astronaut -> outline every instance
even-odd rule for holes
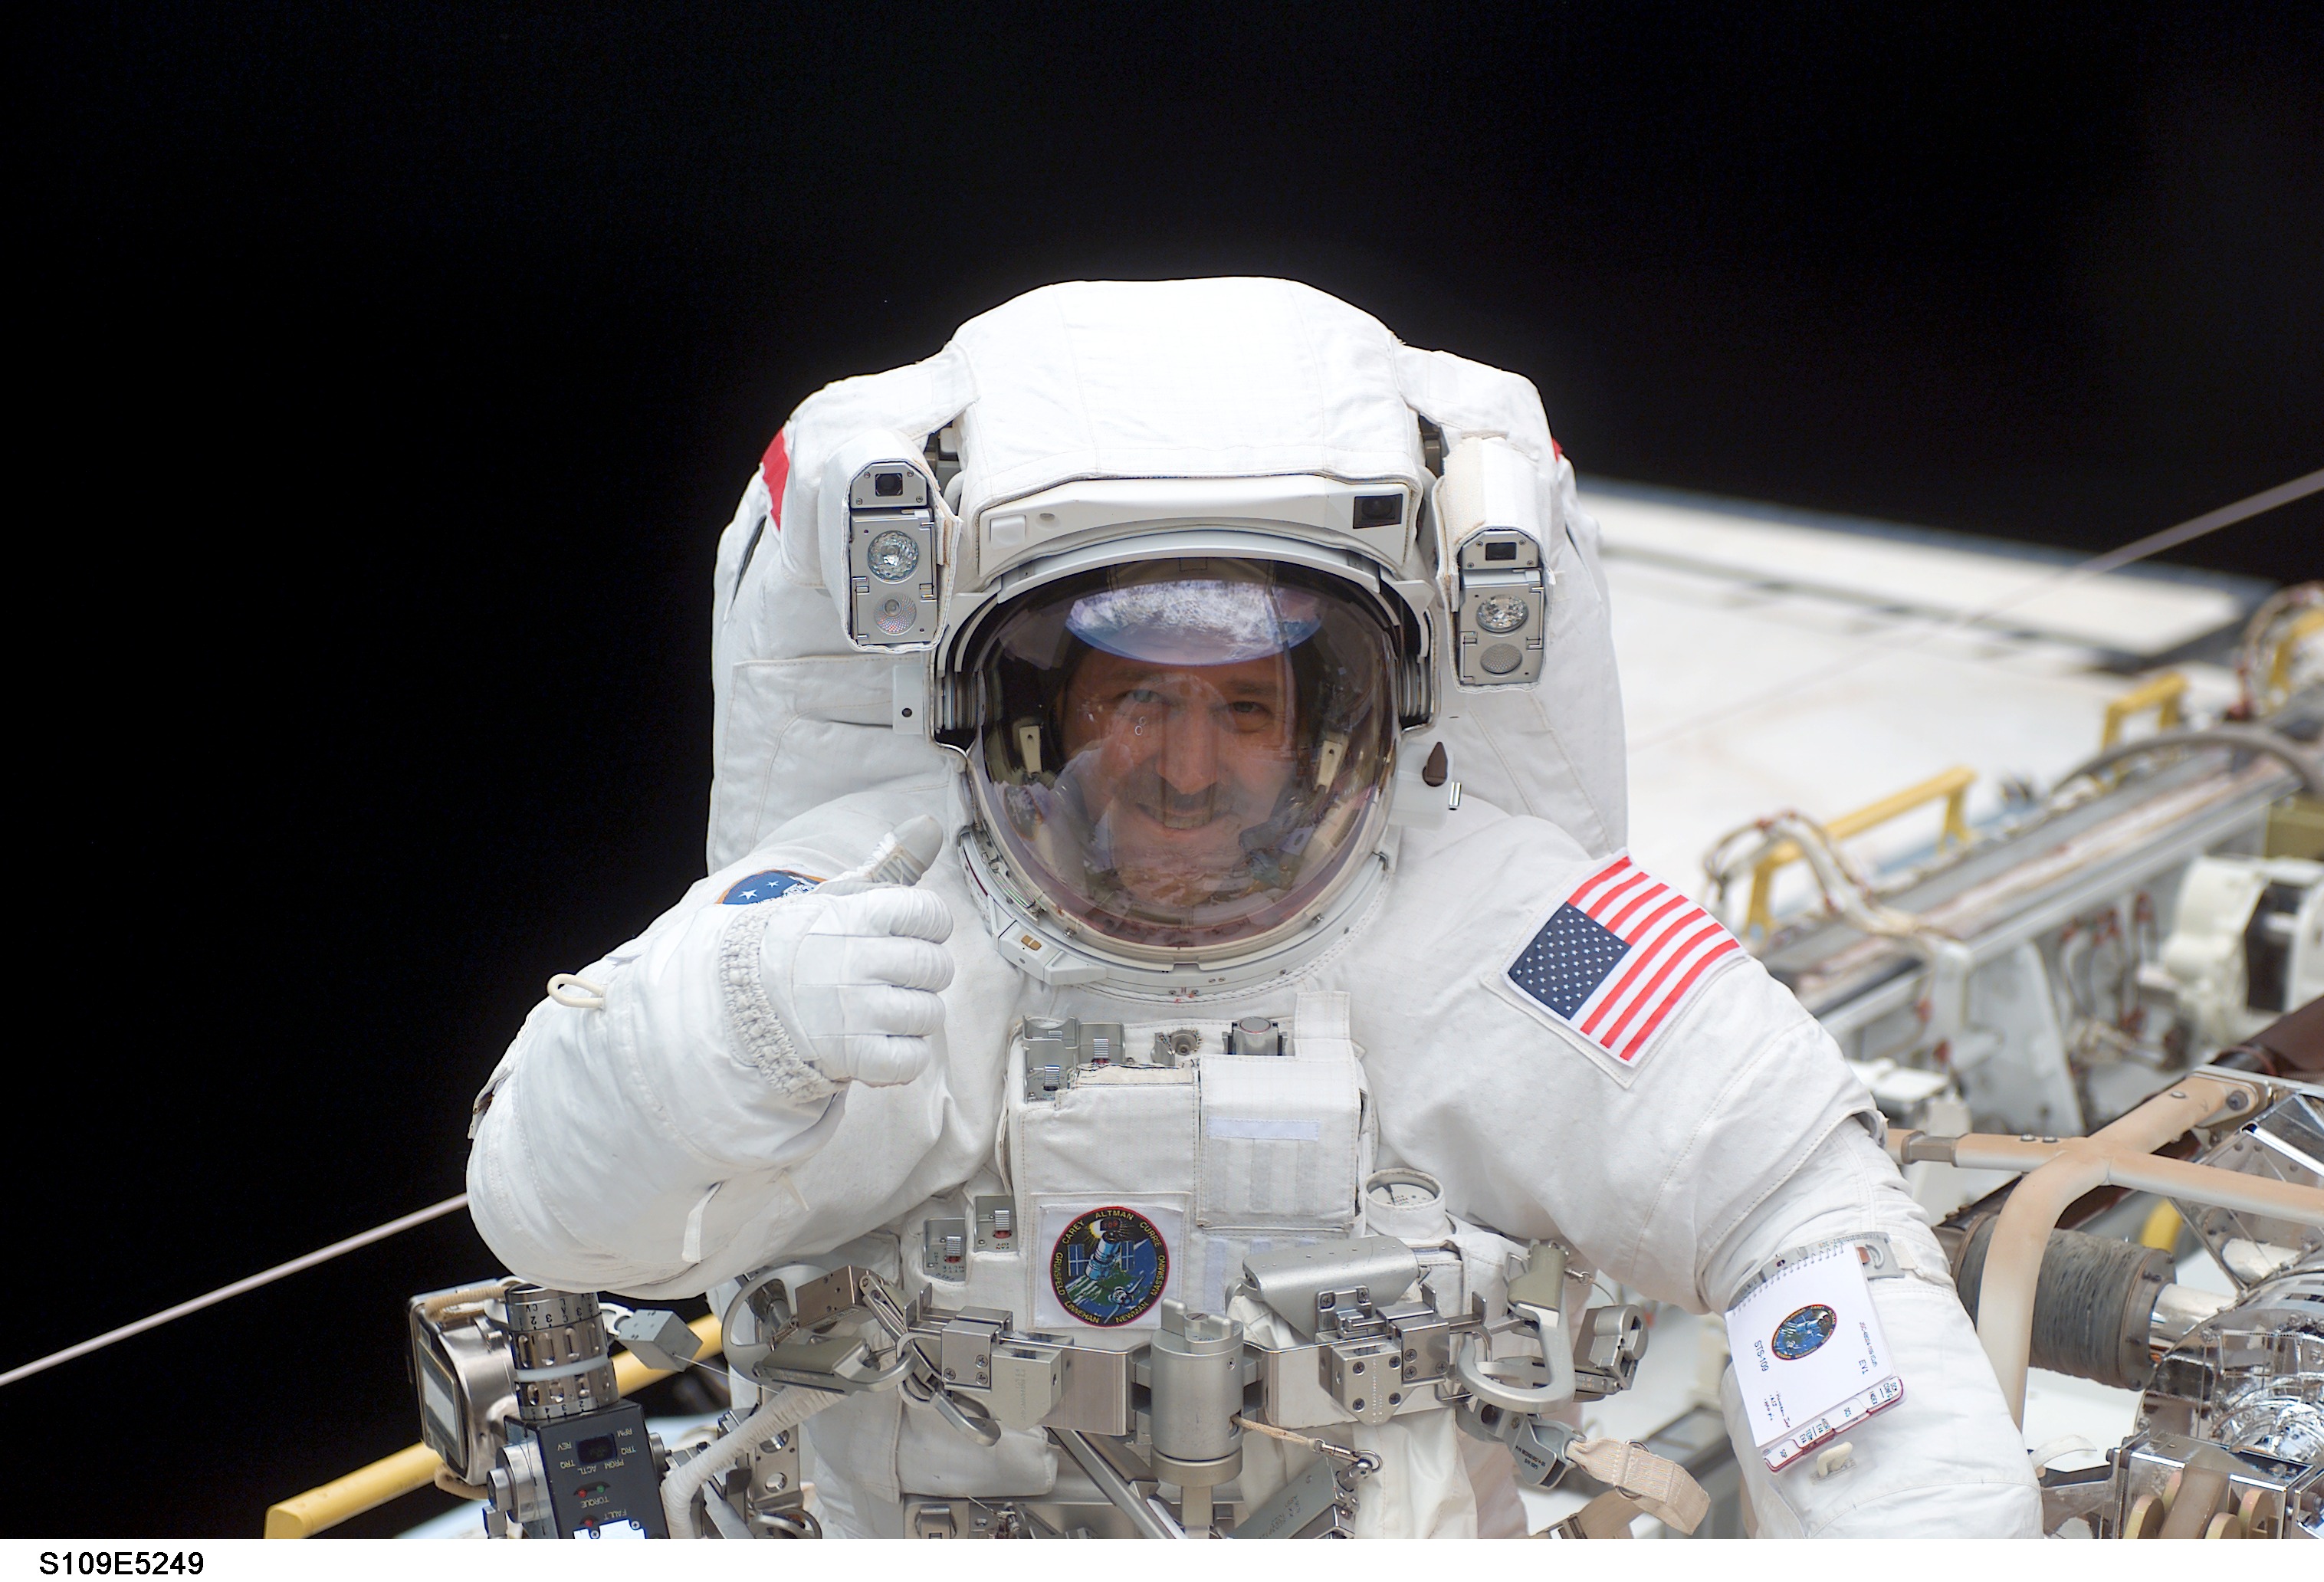
[[[928,363],[835,385],[804,404],[771,447],[720,548],[713,661],[718,706],[708,876],[635,939],[579,971],[533,1012],[478,1099],[469,1188],[478,1228],[513,1271],[552,1286],[723,1301],[750,1271],[810,1259],[874,1266],[910,1295],[1102,1350],[1148,1342],[1167,1311],[1234,1315],[1259,1339],[1282,1330],[1242,1276],[1266,1250],[1383,1232],[1416,1249],[1418,1299],[1449,1314],[1502,1311],[1532,1246],[1696,1312],[1720,1314],[1784,1259],[1853,1237],[1879,1239],[1893,1275],[1865,1283],[1902,1397],[1853,1427],[1845,1466],[1771,1468],[1733,1373],[1722,1401],[1761,1535],[2039,1535],[2039,1499],[2022,1445],[1926,1223],[1878,1143],[1879,1115],[1827,1035],[1713,918],[1624,856],[1620,718],[1595,534],[1528,383],[1510,374],[1406,346],[1348,305],[1289,281],[1234,280],[1052,286],[973,319]],[[847,1394],[806,1424],[826,1531],[895,1537],[914,1496],[1043,1497],[1073,1471],[1038,1428],[966,1437],[926,1403],[894,1391]],[[1461,1536],[1520,1531],[1507,1457],[1424,1401],[1346,1437],[1379,1458],[1353,1520],[1359,1534]],[[872,883],[899,830],[933,814],[944,848],[916,883]],[[1443,1204],[1420,1224],[1368,1201],[1363,1183],[1388,1168],[1434,1179]],[[1247,1511],[1297,1473],[1296,1445],[1250,1446],[1231,1498]],[[965,1227],[957,1267],[930,1249]]]

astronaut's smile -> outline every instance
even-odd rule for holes
[[[1107,823],[1113,866],[1127,887],[1148,901],[1192,905],[1245,860],[1240,836],[1268,820],[1292,775],[1292,701],[1287,663],[1279,654],[1219,667],[1147,663],[1100,651],[1090,653],[1074,677],[1068,697],[1066,740],[1092,812]]]
[[[1140,772],[1120,794],[1122,802],[1160,827],[1176,832],[1203,829],[1229,811],[1217,783],[1189,792],[1179,791],[1148,768]]]

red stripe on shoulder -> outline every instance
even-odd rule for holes
[[[1647,1024],[1658,1020],[1665,1005],[1655,998],[1673,971],[1708,940],[1723,931],[1708,915],[1697,912],[1671,920],[1633,971],[1633,975],[1652,963],[1655,969],[1620,1015],[1604,1030],[1600,1041],[1610,1049],[1632,1018],[1652,1003],[1655,1008]],[[1677,995],[1693,980],[1691,973],[1668,991]]]
[[[1604,888],[1610,884],[1618,888],[1645,877],[1636,871],[1626,854],[1618,853],[1578,882],[1568,895],[1565,903],[1586,912],[1592,911],[1609,892]],[[1622,878],[1625,874],[1634,875],[1630,879]]]
[[[777,433],[762,456],[761,470],[771,501],[770,521],[776,530],[780,531],[784,495],[790,466],[787,428]]]
[[[1618,934],[1622,932],[1625,922],[1637,911],[1670,894],[1666,887],[1655,880],[1635,897],[1629,898],[1623,906],[1610,916],[1599,919],[1604,926]],[[1670,904],[1684,900],[1683,897],[1673,897]]]
[[[1671,1011],[1684,999],[1698,980],[1717,962],[1741,950],[1739,943],[1730,936],[1720,941],[1696,961],[1681,980],[1665,993],[1651,1016],[1642,1024],[1629,1041],[1618,1053],[1618,1057],[1627,1062],[1635,1058]]]

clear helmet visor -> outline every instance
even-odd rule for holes
[[[1303,568],[1265,562],[1154,561],[1085,574],[1032,591],[1000,618],[975,650],[981,733],[970,768],[981,814],[1014,869],[1075,928],[1137,953],[1209,950],[1260,940],[1323,903],[1376,842],[1396,739],[1395,640],[1385,615],[1353,584]]]

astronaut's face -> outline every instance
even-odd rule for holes
[[[1378,842],[1397,730],[1395,636],[1376,593],[1321,572],[1265,561],[1200,557],[1130,562],[1091,569],[1028,588],[994,614],[967,663],[975,675],[976,740],[967,768],[981,825],[1020,881],[1077,933],[1151,960],[1222,951],[1297,926]]]
[[[1218,666],[1156,663],[1091,649],[1068,682],[1064,708],[1064,747],[1092,818],[1105,826],[1117,879],[1138,901],[1164,907],[1201,905],[1240,870],[1246,858],[1240,836],[1270,818],[1296,771],[1295,685],[1289,658],[1283,652]]]

